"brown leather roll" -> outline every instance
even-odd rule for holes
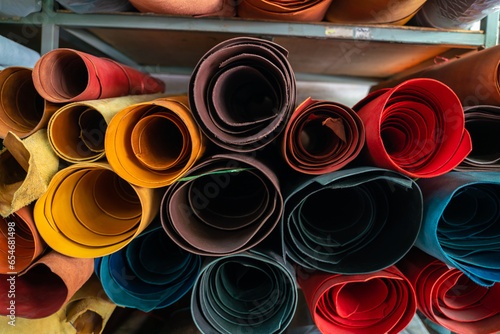
[[[165,88],[164,82],[151,76],[107,58],[101,58],[79,51],[61,48],[50,51],[38,60],[33,70],[33,82],[36,89],[41,96],[51,102],[60,103],[99,99],[129,95],[136,95],[163,92]]]
[[[171,185],[166,191],[161,204],[160,213],[163,226],[168,235],[183,249],[196,254],[212,256],[219,256],[237,253],[247,250],[262,241],[275,227],[280,218],[283,207],[283,202],[277,178],[273,171],[260,161],[248,156],[237,154],[219,154],[208,158],[195,166],[187,173],[183,179]]]
[[[235,16],[235,4],[233,0],[199,0],[195,1],[175,0],[130,0],[130,3],[141,12],[150,12],[164,14],[200,16]]]
[[[32,134],[42,128],[46,126],[51,116],[61,106],[45,100],[40,96],[33,85],[32,74],[32,69],[23,67],[8,67],[0,72],[0,138],[5,138],[8,132],[12,132],[22,139]]]
[[[416,73],[401,77],[397,77],[381,83],[372,87],[371,92],[382,88],[394,87],[400,83],[412,78],[430,78],[438,80],[445,84],[453,90],[459,98],[463,106],[484,105],[500,105],[500,46],[495,46],[479,51],[474,51],[451,60],[439,63]]]
[[[227,40],[217,45],[206,53],[200,60],[193,71],[189,85],[189,103],[195,119],[206,136],[219,146],[233,151],[246,152],[258,149],[268,144],[282,132],[295,107],[296,93],[296,85],[294,73],[287,59],[288,51],[277,44],[266,40],[248,37],[240,37]]]
[[[238,7],[238,16],[246,18],[264,19],[290,21],[313,22],[323,20],[326,12],[332,1],[333,0],[242,0]]]
[[[418,11],[424,4],[427,0],[360,0],[356,1],[350,0],[333,0],[326,14],[326,20],[337,23],[368,24],[380,24],[403,25],[409,21]]]

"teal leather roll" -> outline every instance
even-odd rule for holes
[[[500,281],[500,172],[451,172],[442,176],[426,180],[418,180],[424,196],[424,215],[422,229],[416,242],[417,247],[442,261],[449,266],[459,269],[475,282],[484,286],[490,286]]]
[[[283,332],[291,321],[296,310],[298,294],[294,276],[291,270],[284,265],[281,258],[276,255],[259,253],[254,251],[249,251],[216,259],[206,265],[202,270],[193,288],[191,310],[194,322],[200,331],[205,334],[226,333],[236,333],[240,334],[261,333],[271,334]]]
[[[306,268],[315,269],[338,274],[357,274],[373,272],[386,268],[401,259],[414,244],[421,226],[423,205],[421,192],[413,180],[396,172],[377,168],[359,167],[351,169],[346,169],[288,184],[290,188],[284,191],[285,201],[282,229],[283,244],[285,257]]]
[[[139,309],[146,312],[171,305],[187,293],[192,287],[201,267],[201,257],[184,251],[171,241],[159,225],[153,229],[149,230],[137,237],[126,247],[110,255],[95,259],[95,271],[101,281],[104,290],[110,299],[117,305],[127,307]]]

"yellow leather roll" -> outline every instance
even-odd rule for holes
[[[61,105],[46,101],[38,94],[33,84],[32,75],[32,69],[23,67],[12,66],[6,68],[0,72],[0,138],[5,138],[8,132],[11,131],[19,137],[24,138],[34,133],[47,125],[50,118],[53,114]]]
[[[360,1],[344,0],[333,0],[327,11],[325,18],[328,21],[336,23],[357,24],[378,24],[403,25],[409,21],[420,9],[427,0],[401,0],[397,1],[391,0],[364,0]]]
[[[49,183],[53,175],[57,172],[59,163],[58,158],[51,148],[48,142],[46,129],[42,129],[29,137],[23,140],[11,132],[8,133],[3,143],[5,147],[0,153],[0,215],[6,217],[10,214],[29,204],[40,197],[47,189]]]
[[[161,96],[157,94],[151,94],[147,95],[135,95],[113,98],[76,102],[66,105],[57,110],[49,121],[47,130],[50,144],[58,156],[67,161],[72,163],[96,161],[104,157],[104,138],[107,126],[114,115],[124,108],[137,103],[154,100]]]
[[[42,237],[50,247],[65,255],[81,258],[101,257],[112,253],[122,248],[145,229],[157,214],[159,207],[159,194],[154,190],[129,184],[118,176],[107,163],[82,163],[69,166],[56,174],[49,185],[47,192],[36,202],[34,211],[35,223]]]
[[[111,121],[108,126],[105,137],[105,150],[108,161],[115,172],[124,179],[133,184],[144,187],[153,188],[159,188],[169,185],[180,178],[187,172],[202,155],[205,150],[205,139],[192,116],[186,96],[174,96],[137,104],[128,107],[119,112]]]

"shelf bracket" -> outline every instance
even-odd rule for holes
[[[500,12],[495,12],[485,17],[481,22],[481,28],[484,32],[485,40],[484,44],[485,48],[491,47],[497,45],[499,41],[499,26]]]

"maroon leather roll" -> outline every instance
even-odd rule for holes
[[[145,94],[163,92],[165,87],[163,82],[151,76],[107,58],[101,58],[75,50],[67,49],[56,49],[42,56],[37,62],[33,70],[33,80],[35,88],[42,97],[51,102],[60,103],[99,99],[119,96]]]
[[[332,172],[343,167],[353,160],[360,153],[365,141],[365,130],[361,118],[350,108],[335,102],[313,100],[309,97],[295,111],[285,130],[282,145],[282,153],[289,166],[300,172],[308,174],[322,174]]]
[[[244,152],[255,150],[268,144],[280,134],[290,118],[295,106],[296,96],[296,85],[294,73],[287,59],[288,51],[277,44],[266,40],[248,37],[240,37],[227,40],[217,45],[206,53],[200,60],[194,70],[189,83],[189,103],[195,119],[206,136],[217,145],[230,150]]]
[[[283,201],[277,178],[273,171],[261,162],[249,156],[237,154],[221,154],[212,156],[195,166],[185,174],[184,178],[168,187],[164,195],[160,209],[161,221],[166,232],[180,247],[192,253],[210,256],[219,256],[237,253],[247,250],[260,242],[275,228],[283,210]]]

